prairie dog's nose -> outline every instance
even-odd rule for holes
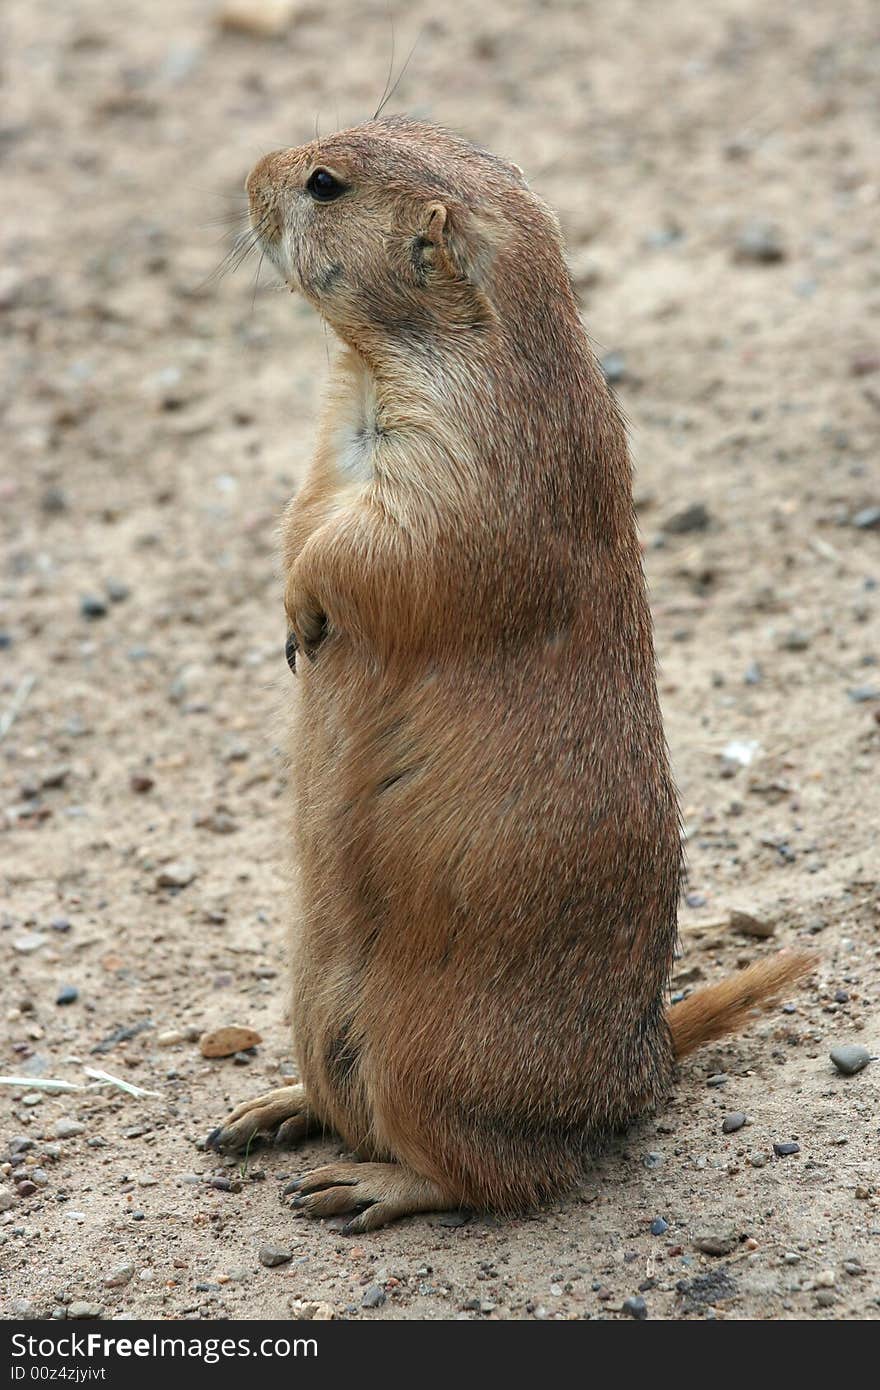
[[[275,151],[262,157],[252,169],[246,178],[245,187],[249,197],[253,197],[256,192],[266,185],[272,185],[278,177],[278,165],[285,151]]]
[[[277,206],[278,194],[290,165],[290,151],[280,150],[264,156],[254,167],[246,178],[245,187],[248,196],[251,221],[254,227],[260,226],[265,235],[276,236],[280,230]]]

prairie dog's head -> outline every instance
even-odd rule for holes
[[[530,191],[519,168],[440,128],[393,116],[263,157],[247,178],[251,223],[265,252],[292,289],[301,291],[342,338],[356,346],[375,336],[397,338],[429,333],[433,336],[498,317],[506,295],[502,287],[513,270],[519,279],[530,274],[528,265],[512,266],[509,259],[519,254],[548,256],[563,267],[557,220]]]

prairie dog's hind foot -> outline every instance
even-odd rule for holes
[[[272,1139],[277,1145],[292,1145],[301,1141],[309,1134],[322,1128],[321,1122],[309,1103],[303,1086],[298,1084],[276,1089],[244,1102],[233,1110],[222,1125],[213,1130],[206,1140],[206,1148],[219,1152],[234,1152],[243,1149],[255,1138]]]
[[[319,1168],[287,1185],[285,1193],[296,1192],[292,1206],[301,1215],[315,1218],[352,1216],[350,1220],[341,1221],[337,1227],[344,1235],[368,1232],[400,1217],[414,1213],[449,1209],[459,1205],[444,1194],[438,1185],[409,1168],[397,1163],[341,1162]]]

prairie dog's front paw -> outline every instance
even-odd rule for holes
[[[207,1137],[206,1148],[219,1152],[232,1152],[245,1148],[257,1137],[264,1137],[282,1145],[296,1143],[322,1125],[309,1104],[304,1088],[300,1085],[289,1085],[264,1094],[238,1106],[224,1122]]]

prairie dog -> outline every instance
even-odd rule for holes
[[[311,301],[342,343],[310,471],[284,520],[285,603],[297,673],[291,744],[301,894],[293,937],[293,1022],[302,1081],[239,1106],[208,1142],[232,1150],[261,1134],[292,1142],[316,1127],[336,1131],[358,1160],[320,1168],[292,1185],[300,1213],[345,1218],[345,1231],[366,1231],[409,1212],[464,1205],[515,1213],[577,1184],[603,1136],[662,1100],[677,1056],[730,1030],[811,966],[807,955],[779,955],[667,1009],[681,868],[680,825],[656,691],[651,623],[634,520],[626,433],[580,322],[557,221],[515,166],[433,125],[392,117],[265,157],[247,178],[252,223],[265,253],[291,287]]]

